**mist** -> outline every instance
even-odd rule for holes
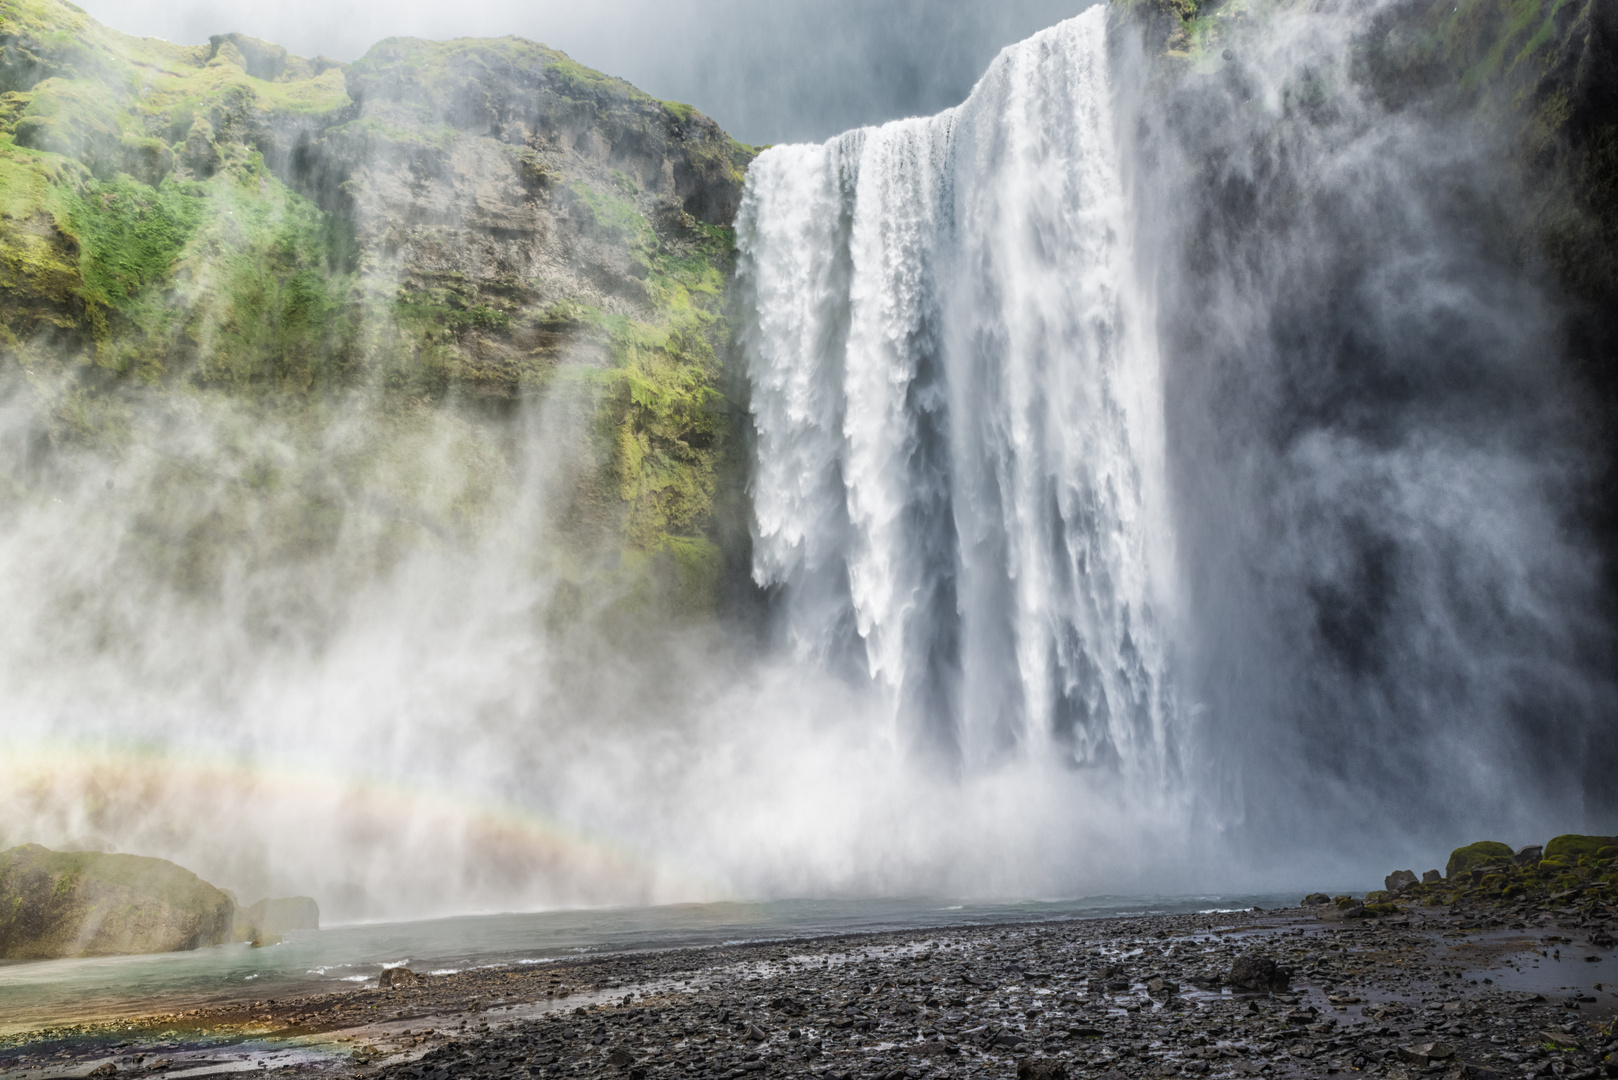
[[[561,50],[588,66],[625,79],[657,97],[689,103],[713,117],[734,137],[756,145],[824,139],[846,129],[902,117],[931,114],[961,102],[999,49],[1090,6],[1093,0],[1016,0],[988,5],[964,0],[792,0],[776,3],[753,0],[614,0],[586,5],[522,0],[487,0],[453,5],[416,0],[394,3],[366,0],[337,9],[313,0],[294,0],[274,5],[220,2],[159,3],[152,0],[102,0],[81,5],[96,18],[127,33],[158,37],[184,44],[205,43],[211,34],[241,32],[280,44],[296,54],[351,61],[385,37],[410,36],[438,39],[518,35]]]
[[[521,34],[710,115],[739,139],[778,144],[753,161],[738,218],[737,351],[714,360],[742,436],[718,476],[732,488],[717,611],[685,603],[689,571],[667,547],[636,550],[602,526],[629,497],[605,480],[602,339],[568,338],[510,395],[399,393],[400,370],[448,366],[450,327],[406,325],[401,306],[353,304],[352,381],[306,396],[233,392],[252,372],[189,385],[114,379],[43,332],[0,371],[0,583],[0,688],[10,756],[0,780],[0,842],[161,854],[242,895],[313,894],[335,921],[558,907],[811,896],[1053,897],[1374,884],[1395,862],[1424,868],[1484,832],[1516,844],[1615,824],[1611,607],[1589,501],[1606,463],[1560,335],[1565,299],[1513,236],[1523,212],[1486,125],[1430,95],[1387,101],[1359,60],[1387,4],[1328,4],[1231,26],[1228,48],[1163,75],[1136,28],[1098,10],[1029,0],[1016,5],[926,4],[391,7],[89,5],[117,29],[193,42],[231,30],[347,60],[383,37]],[[539,312],[576,285],[613,318],[637,312],[622,250],[536,211],[548,161],[637,198],[674,247],[683,208],[582,132],[543,133],[520,106],[520,87],[496,110],[434,113],[433,141],[380,135],[352,160],[308,137],[274,160],[305,193],[254,212],[346,215],[355,297],[407,297],[414,256],[457,285],[492,267]],[[238,317],[205,282],[188,279],[162,301],[187,306],[203,369]],[[542,350],[476,333],[467,356],[512,371]],[[419,103],[375,92],[358,107],[414,124]],[[574,265],[526,242],[565,235]]]

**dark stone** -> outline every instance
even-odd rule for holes
[[[1018,1062],[1017,1073],[1018,1080],[1067,1080],[1068,1074],[1065,1065],[1057,1060],[1045,1058],[1027,1058]]]
[[[1408,886],[1417,884],[1418,880],[1414,872],[1407,870],[1400,870],[1392,873],[1385,878],[1385,888],[1388,893],[1396,894]]]
[[[1512,858],[1513,865],[1537,864],[1542,859],[1543,845],[1529,845],[1519,849]]]
[[[1233,964],[1225,981],[1232,986],[1258,991],[1274,991],[1285,990],[1290,983],[1291,971],[1279,966],[1273,959],[1254,953],[1248,953],[1238,958]]]
[[[1305,897],[1302,902],[1302,906],[1321,906],[1328,905],[1332,902],[1331,897],[1323,893],[1312,893]]]
[[[422,979],[418,974],[405,967],[383,969],[379,976],[378,987],[382,989],[392,989],[416,986]]]
[[[1147,991],[1150,996],[1158,999],[1171,997],[1179,993],[1179,985],[1159,977],[1155,977],[1147,982]]]
[[[1400,1047],[1397,1052],[1402,1060],[1422,1067],[1454,1057],[1454,1049],[1450,1044],[1441,1042],[1430,1042]]]
[[[1505,1080],[1505,1074],[1483,1066],[1467,1062],[1459,1062],[1446,1075],[1446,1080]]]

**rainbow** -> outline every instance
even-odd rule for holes
[[[310,854],[303,869],[320,869],[320,850],[337,859],[368,859],[374,888],[440,896],[430,914],[655,904],[719,898],[724,888],[625,837],[611,836],[523,806],[473,797],[435,782],[372,774],[326,761],[181,748],[156,740],[77,739],[12,741],[0,779],[0,848],[24,842],[109,848],[170,858],[201,872],[230,861],[208,857],[210,835],[221,832],[256,842],[285,875],[296,877],[299,848]],[[411,887],[409,879],[424,873],[461,878],[460,887]],[[396,903],[380,905],[377,917],[390,918],[410,908]],[[397,873],[375,872],[374,865],[402,859]],[[230,886],[229,873],[216,871],[219,885]]]

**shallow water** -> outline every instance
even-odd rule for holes
[[[921,899],[776,901],[466,916],[408,923],[354,925],[290,933],[280,945],[257,949],[241,944],[154,955],[0,964],[0,1033],[58,1024],[167,1012],[233,1001],[267,999],[331,991],[372,982],[383,967],[406,964],[421,972],[450,972],[483,965],[545,962],[591,954],[713,945],[847,933],[1007,922],[1277,907],[1297,899],[1271,895],[1201,895],[1092,898],[984,904]]]

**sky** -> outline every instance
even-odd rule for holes
[[[960,102],[1000,48],[1090,7],[1092,0],[586,0],[209,0],[77,0],[92,16],[121,31],[189,44],[203,43],[211,34],[238,31],[279,43],[297,54],[353,60],[383,37],[523,36],[564,51],[586,65],[627,79],[654,96],[691,103],[745,142],[770,143],[824,139],[849,128],[909,115],[931,114]]]

